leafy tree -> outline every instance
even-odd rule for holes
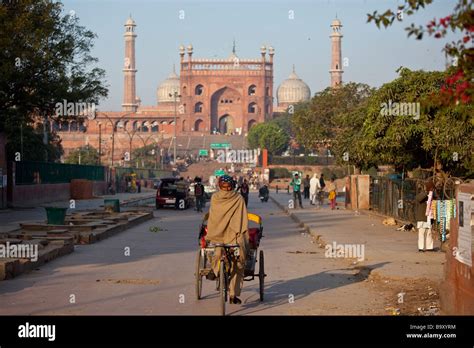
[[[445,84],[440,88],[441,95],[445,101],[454,104],[459,101],[465,104],[469,104],[472,101],[474,92],[474,49],[471,44],[474,38],[474,13],[472,0],[458,0],[451,14],[439,19],[434,18],[425,26],[412,24],[406,28],[409,37],[413,35],[416,39],[421,40],[427,34],[437,39],[443,39],[450,29],[453,33],[461,33],[462,37],[456,41],[446,43],[443,51],[452,58],[453,66],[445,80]],[[403,21],[405,15],[409,16],[431,4],[433,0],[405,0],[404,4],[398,6],[396,12],[389,9],[381,14],[375,11],[371,14],[367,14],[367,22],[374,22],[380,29],[380,25],[387,27],[393,24],[395,20],[399,21]]]
[[[143,161],[144,167],[147,168],[154,168],[157,164],[157,156],[159,152],[159,150],[155,144],[149,144],[149,145],[133,150],[132,155],[132,163],[136,163],[136,161],[138,161],[140,166],[142,165],[142,161]]]
[[[253,126],[250,130],[248,134],[248,141],[249,147],[254,149],[257,148],[267,149],[271,155],[276,155],[280,154],[285,150],[288,145],[289,140],[289,136],[277,124],[270,122],[266,123],[263,123]]]
[[[21,150],[16,145],[20,136],[19,125],[23,126],[24,132],[31,133],[35,122],[44,123],[56,113],[56,103],[64,101],[71,102],[98,103],[100,98],[107,96],[107,91],[103,81],[105,75],[103,70],[92,66],[98,61],[89,54],[96,35],[79,25],[79,20],[74,13],[62,15],[63,6],[60,2],[29,0],[5,2],[0,6],[0,74],[0,131],[4,131],[10,144],[7,157],[11,160],[14,153]],[[50,150],[61,144],[46,133],[43,143],[38,143],[35,137],[23,138],[24,147],[36,147],[39,152],[48,153],[48,160],[57,159],[62,151]],[[45,160],[44,156],[35,160]]]
[[[438,159],[446,168],[465,173],[474,173],[472,163],[472,154],[474,147],[472,115],[474,114],[471,105],[445,105],[432,95],[437,94],[447,73],[437,72],[411,71],[405,68],[399,69],[400,77],[389,83],[383,85],[371,96],[364,111],[366,115],[361,128],[357,131],[357,138],[353,138],[352,147],[356,152],[363,149],[367,155],[362,158],[362,167],[367,168],[373,164],[390,164],[407,169],[432,166]],[[381,111],[389,101],[393,103],[414,103],[419,105],[419,114],[403,115],[393,114],[385,114]]]
[[[99,157],[98,150],[93,147],[89,145],[90,146],[84,146],[77,149],[73,151],[69,154],[65,160],[65,163],[71,164],[94,165],[98,165],[99,161]]]
[[[292,125],[296,136],[296,140],[308,150],[315,150],[324,143],[328,144],[333,143],[337,135],[343,131],[343,127],[351,127],[351,119],[348,115],[352,112],[373,92],[369,85],[351,82],[334,89],[329,87],[320,92],[316,93],[309,103],[301,104],[296,109],[292,119]],[[342,122],[339,118],[346,115],[346,123]]]

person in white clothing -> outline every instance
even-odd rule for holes
[[[315,206],[318,193],[321,188],[320,181],[316,173],[313,176],[310,181],[310,204]]]
[[[433,182],[431,181],[426,183],[424,192],[420,192],[418,199],[419,205],[416,214],[417,219],[418,237],[418,248],[419,252],[430,251],[434,251],[434,246],[432,228],[432,223],[433,213],[431,210],[431,203],[434,198],[435,200],[435,190]]]

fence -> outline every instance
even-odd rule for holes
[[[335,162],[335,157],[315,156],[269,156],[269,164],[274,165],[333,165]]]
[[[420,193],[423,188],[419,183],[419,181],[412,179],[398,180],[394,180],[387,178],[379,177],[371,178],[370,193],[370,206],[372,210],[379,212],[379,213],[415,223],[416,221],[416,212],[420,204],[416,199],[417,194]]]
[[[385,215],[415,223],[416,221],[416,213],[420,207],[420,202],[415,198],[420,194],[424,192],[427,179],[409,179],[399,180],[382,177],[372,177],[370,188],[370,205],[371,209]],[[454,197],[454,187],[445,186],[436,187],[437,195],[440,197],[447,198]]]
[[[136,174],[138,179],[150,179],[166,177],[172,176],[172,172],[168,171],[160,170],[156,169],[138,168],[128,168],[116,167],[115,169],[117,178],[122,178],[127,175],[132,173]]]
[[[21,161],[19,162],[15,162],[15,185],[45,184],[68,183],[73,179],[87,179],[93,181],[105,181],[105,168],[102,166],[95,166],[71,164],[51,163],[45,162]]]

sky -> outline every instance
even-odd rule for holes
[[[91,54],[99,59],[98,66],[106,70],[106,80],[109,90],[109,97],[99,103],[98,110],[120,111],[123,96],[124,24],[130,14],[136,22],[136,41],[137,95],[142,99],[142,105],[156,105],[156,88],[171,72],[174,64],[179,67],[179,46],[193,44],[195,58],[226,58],[230,55],[235,38],[237,56],[242,59],[260,57],[259,51],[262,44],[274,47],[274,96],[278,86],[291,72],[293,63],[299,77],[309,85],[312,95],[330,85],[329,69],[331,56],[330,23],[336,16],[343,23],[342,56],[348,64],[344,69],[343,82],[351,81],[365,83],[377,87],[396,78],[396,70],[402,66],[417,70],[443,70],[446,62],[442,49],[447,41],[427,37],[420,41],[413,38],[408,38],[405,29],[412,23],[425,25],[434,18],[444,17],[452,12],[456,0],[437,0],[415,15],[407,16],[387,29],[378,29],[374,23],[367,23],[367,13],[395,8],[404,0],[174,0],[63,0],[65,14],[73,10],[82,25],[98,35]],[[447,37],[448,41],[458,38],[452,34]]]

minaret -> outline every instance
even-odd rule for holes
[[[333,33],[330,35],[332,48],[331,65],[330,73],[331,77],[331,87],[334,87],[342,83],[342,75],[343,71],[342,69],[341,46],[342,36],[341,31],[342,25],[339,19],[332,20],[331,26]]]
[[[124,96],[123,100],[122,109],[124,111],[136,112],[138,107],[136,95],[136,74],[137,70],[135,68],[135,39],[137,35],[135,33],[135,29],[136,25],[134,20],[130,16],[125,24],[125,55],[123,73],[124,71]]]

